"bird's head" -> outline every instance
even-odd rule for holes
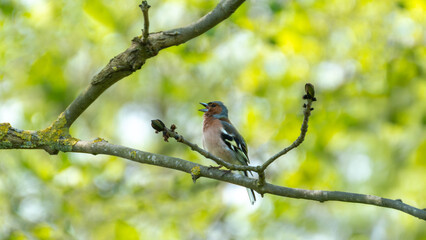
[[[228,111],[225,105],[220,101],[212,101],[214,102],[204,103],[199,103],[205,107],[205,108],[198,110],[206,113],[203,115],[208,116],[212,116],[216,118],[228,118]]]

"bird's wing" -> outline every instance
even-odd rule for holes
[[[243,138],[238,132],[234,126],[229,123],[225,121],[221,121],[223,127],[221,133],[221,138],[230,149],[235,152],[239,156],[238,161],[243,165],[248,165],[249,162],[247,145],[246,144]]]

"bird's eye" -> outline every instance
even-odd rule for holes
[[[213,104],[210,106],[215,107],[216,107],[216,104]]]

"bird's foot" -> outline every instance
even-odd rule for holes
[[[232,173],[232,170],[227,169],[223,169],[225,170],[221,170],[225,173],[223,175]]]
[[[213,166],[211,165],[207,168],[212,169],[219,169],[223,167],[224,166],[219,165],[217,166]]]

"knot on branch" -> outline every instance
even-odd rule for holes
[[[263,187],[265,184],[265,172],[263,171],[259,171],[258,173],[259,177],[257,183],[257,184],[259,188],[263,188]]]
[[[141,41],[140,37],[136,37],[132,39],[132,48],[130,52],[130,56],[134,56],[130,59],[130,62],[132,62],[132,70],[135,71],[141,68],[144,63],[145,63],[146,59],[153,57],[157,55],[159,51],[159,49],[157,48],[152,44],[148,41],[144,42],[143,39]]]
[[[196,181],[201,175],[201,170],[199,166],[196,166],[192,168],[191,171],[191,176],[194,183],[196,183]]]

